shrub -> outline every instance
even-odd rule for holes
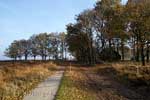
[[[121,59],[121,55],[112,48],[107,48],[103,49],[100,53],[100,59],[104,61],[119,61]]]

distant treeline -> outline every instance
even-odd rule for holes
[[[67,48],[66,47],[65,37],[65,33],[61,32],[63,33],[42,33],[31,36],[28,40],[23,39],[21,40],[17,40],[13,41],[9,47],[9,48],[6,49],[5,54],[6,56],[14,59],[15,60],[21,60],[23,56],[26,59],[24,60],[28,60],[28,57],[33,57],[35,61],[37,56],[41,56],[42,60],[47,60],[45,59],[49,58],[49,60],[53,59],[57,60],[60,59],[64,60],[66,57]]]

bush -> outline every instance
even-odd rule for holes
[[[103,49],[100,53],[100,59],[104,61],[117,61],[121,60],[121,55],[112,48],[107,48]]]

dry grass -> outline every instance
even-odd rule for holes
[[[129,78],[134,79],[140,78],[144,80],[150,80],[150,64],[148,64],[145,66],[141,66],[141,64],[137,62],[119,62],[121,63],[116,63],[112,64],[113,68],[114,68],[122,75],[126,74],[126,76],[127,74]]]
[[[63,78],[62,83],[59,89],[58,93],[56,97],[56,100],[150,100],[149,92],[145,92],[150,90],[148,90],[148,85],[150,77],[149,63],[146,67],[142,66],[138,63],[132,62],[118,62],[116,63],[109,63],[96,65],[95,67],[79,66],[71,66],[71,72],[69,67],[67,70]],[[138,74],[137,72],[137,67],[139,70]],[[127,85],[130,85],[134,87],[132,88],[129,86]],[[140,86],[140,84],[142,84],[145,86]],[[134,83],[136,85],[131,85]],[[130,84],[126,84],[126,82],[128,83]]]
[[[136,62],[119,62],[121,63],[116,63],[112,64],[113,68],[116,70],[117,74],[116,78],[117,77],[118,78],[120,82],[126,85],[134,90],[138,93],[144,96],[145,98],[146,96],[145,100],[150,100],[150,94],[149,96],[150,88],[150,63],[148,64],[145,65],[147,66],[141,66],[141,64]]]
[[[62,81],[62,83],[58,92],[57,97],[56,95],[56,100],[128,100],[125,98],[127,98],[125,94],[127,93],[125,92],[129,90],[124,87],[123,89],[121,84],[121,87],[120,84],[116,82],[117,81],[113,79],[107,75],[111,73],[111,70],[110,73],[105,72],[105,69],[109,67],[108,65],[98,65],[95,67],[73,67],[72,65],[71,72],[69,67],[67,71],[66,71]],[[130,93],[132,92],[130,92],[126,95],[130,97],[135,97],[137,95],[131,96],[130,95]],[[104,72],[105,75],[106,73],[106,76],[101,74],[101,75],[99,74]],[[122,91],[122,93],[119,92]],[[108,69],[107,71],[109,71]]]
[[[56,65],[53,64],[49,62],[44,63],[36,62],[25,63],[21,62],[14,62],[16,63],[8,62],[1,62],[0,65],[0,100],[20,100],[22,99],[24,94],[28,92],[33,88],[40,82],[50,75],[54,73],[55,68],[56,70]]]

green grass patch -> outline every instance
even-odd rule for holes
[[[68,71],[66,71],[63,78],[59,89],[56,96],[55,100],[97,100],[94,98],[96,98],[94,94],[89,90],[84,89],[84,87],[85,87],[87,86],[81,87],[84,85],[82,84],[83,83],[79,84],[81,80],[82,79],[77,78],[78,75],[76,77],[75,74],[71,73]],[[79,73],[75,73],[77,74]]]

